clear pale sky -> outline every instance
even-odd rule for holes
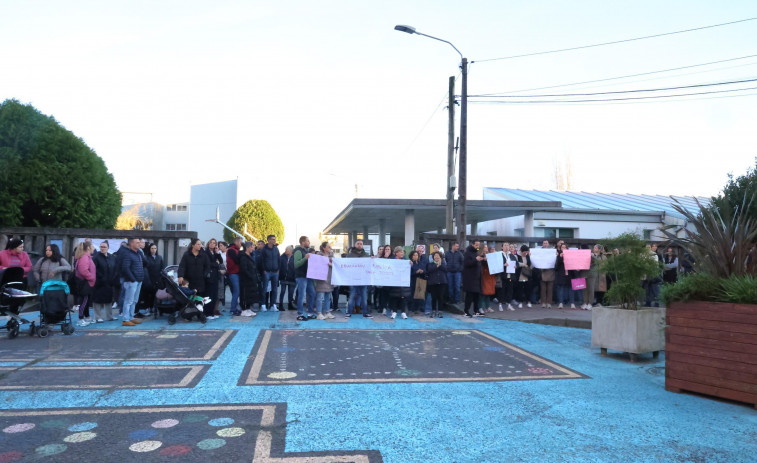
[[[757,21],[581,50],[496,61],[482,60],[641,37],[757,17],[757,2],[751,1],[501,1],[265,2],[129,1],[4,1],[0,4],[0,100],[15,98],[53,117],[82,139],[104,159],[122,191],[153,192],[161,202],[188,200],[190,184],[238,178],[243,199],[268,199],[285,222],[289,243],[299,234],[317,234],[356,196],[365,197],[443,198],[445,194],[447,127],[446,97],[448,77],[459,74],[459,56],[448,44],[392,30],[396,24],[409,24],[424,33],[449,40],[470,60],[469,94],[508,92],[670,69],[757,54]],[[729,172],[740,175],[755,164],[757,153],[757,89],[750,91],[706,95],[675,101],[622,104],[573,104],[469,105],[469,199],[480,199],[483,186],[552,190],[555,164],[571,158],[575,191],[711,196],[719,193]],[[757,78],[757,57],[677,71],[590,84],[519,93],[523,95],[602,92],[682,86]],[[757,87],[756,82],[732,86],[705,87],[694,92]]]

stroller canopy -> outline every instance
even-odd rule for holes
[[[64,290],[66,294],[70,294],[70,290],[68,285],[66,282],[59,280],[49,280],[42,283],[40,291],[40,295],[43,295],[45,291]]]

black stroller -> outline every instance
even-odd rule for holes
[[[0,276],[0,315],[10,317],[5,325],[0,328],[7,330],[9,338],[14,338],[19,335],[20,324],[30,324],[30,334],[33,335],[35,330],[34,323],[20,317],[20,310],[28,299],[38,296],[24,290],[25,285],[23,279],[23,269],[19,267],[11,267],[0,272],[3,276]]]
[[[68,335],[73,334],[75,330],[68,304],[69,287],[66,282],[58,280],[48,280],[42,284],[40,291],[40,310],[39,325],[37,329],[37,335],[42,338],[46,337],[49,333],[48,325],[60,325],[63,334]]]
[[[206,323],[206,317],[203,312],[201,307],[197,307],[198,302],[192,301],[181,289],[178,283],[178,265],[172,265],[167,267],[161,271],[161,282],[164,287],[163,289],[170,298],[161,297],[159,293],[156,297],[156,307],[159,316],[168,313],[169,317],[168,321],[169,325],[174,325],[178,317],[190,319],[194,316],[198,317],[201,323]]]

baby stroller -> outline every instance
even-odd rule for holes
[[[11,267],[0,272],[3,276],[0,276],[0,315],[10,317],[5,325],[0,328],[7,330],[9,338],[14,338],[18,335],[21,324],[30,324],[30,334],[33,335],[35,330],[34,323],[20,317],[19,313],[21,308],[29,298],[36,297],[37,295],[24,290],[23,273],[23,269],[19,267]]]
[[[48,280],[42,284],[40,291],[40,311],[39,326],[37,329],[37,335],[42,338],[46,337],[49,332],[48,325],[55,325],[60,324],[62,332],[66,335],[72,335],[75,330],[67,302],[70,290],[66,282],[58,280]]]
[[[169,325],[174,325],[178,316],[188,319],[194,316],[198,317],[201,323],[206,323],[206,317],[202,310],[202,305],[198,308],[198,302],[192,301],[181,289],[178,283],[178,265],[175,265],[167,267],[161,271],[161,281],[164,286],[165,293],[170,299],[163,296],[158,291],[156,306],[159,315],[166,313],[170,315],[168,321]]]

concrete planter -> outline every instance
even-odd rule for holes
[[[637,354],[653,352],[653,357],[657,358],[659,352],[665,348],[665,308],[645,308],[637,310],[628,310],[615,307],[594,307],[592,311],[592,345],[601,348],[602,355],[607,355],[607,349],[631,353],[631,360],[635,362]]]
[[[694,301],[672,303],[667,312],[666,373],[666,390],[676,392],[689,391],[752,404],[757,408],[757,305]]]

